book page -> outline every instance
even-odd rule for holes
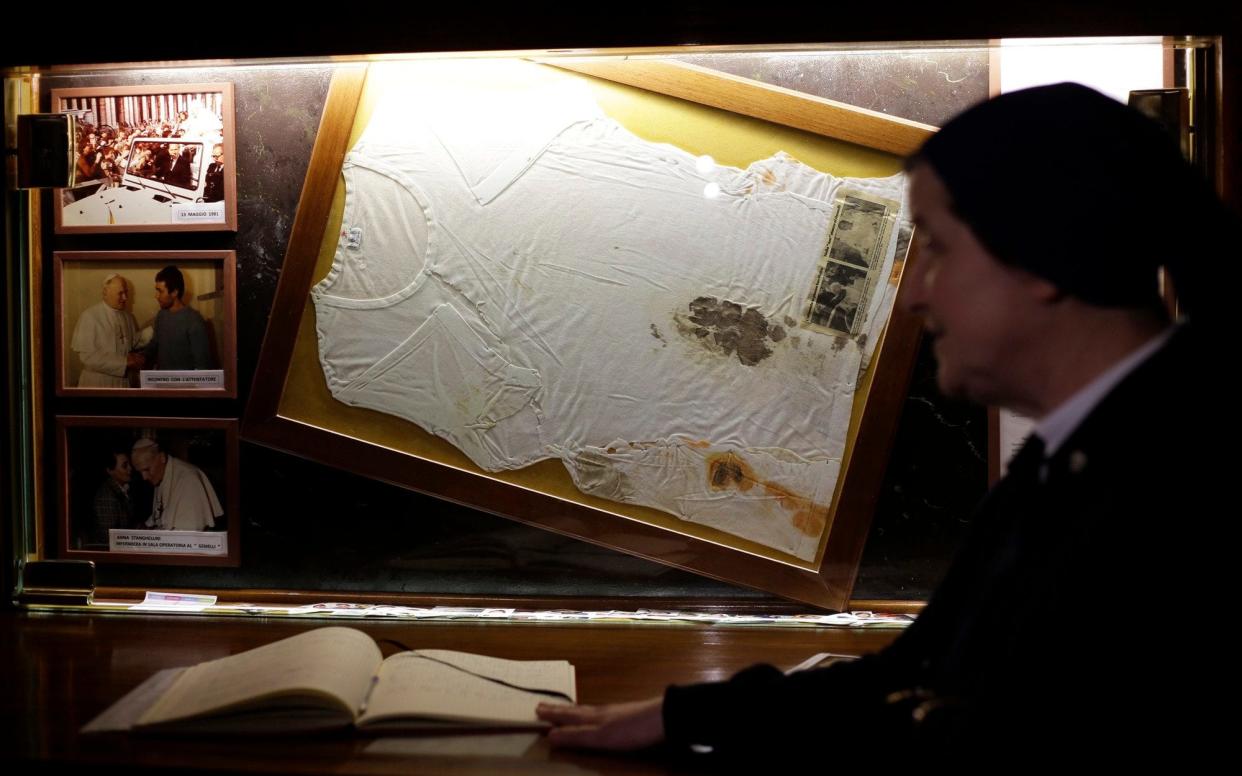
[[[186,669],[182,667],[160,670],[94,718],[81,729],[81,733],[92,733],[128,731],[134,727],[138,720],[175,682]]]
[[[565,660],[511,660],[450,650],[428,649],[413,650],[412,654],[456,667],[470,673],[497,680],[520,689],[556,692],[565,697],[560,700],[573,703],[576,699],[576,684],[573,666]]]
[[[378,681],[365,711],[358,720],[359,725],[402,718],[538,727],[545,725],[535,717],[535,707],[540,702],[562,700],[559,696],[533,692],[518,687],[546,689],[576,700],[573,666],[564,661],[511,661],[439,650],[400,653],[387,659],[380,670]]]
[[[258,706],[277,698],[294,698],[298,704],[338,710],[350,718],[361,705],[382,660],[380,650],[369,636],[352,628],[326,627],[304,633],[242,653],[196,665],[186,670],[173,685],[138,721],[138,725],[149,725],[224,712],[247,706]]]

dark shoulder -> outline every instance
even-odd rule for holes
[[[1099,403],[1068,442],[1113,448],[1119,453],[1139,454],[1158,441],[1172,443],[1196,430],[1191,427],[1195,417],[1206,413],[1204,401],[1210,395],[1203,370],[1196,365],[1196,334],[1188,325],[1176,328],[1165,344],[1120,381]]]
[[[1204,428],[1212,423],[1211,412],[1220,412],[1203,389],[1203,370],[1195,363],[1194,332],[1183,326],[1174,332],[1166,343],[1117,384],[1100,401],[1050,460],[1050,480],[1062,495],[1078,503],[1099,501],[1119,508],[1103,510],[1122,514],[1121,504],[1148,515],[1159,505],[1168,509],[1180,495],[1199,488],[1212,453],[1201,441]]]
[[[192,326],[204,323],[204,318],[198,310],[187,305],[175,313],[169,313],[179,324]]]

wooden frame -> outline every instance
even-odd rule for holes
[[[237,566],[240,562],[238,426],[236,419],[135,417],[57,416],[59,520],[58,541],[59,557],[99,562],[191,566]],[[166,461],[175,457],[182,464],[181,477],[205,479],[216,501],[204,507],[221,509],[213,527],[198,525],[190,529],[158,530],[158,525],[147,527],[158,511],[160,520],[177,520],[160,507],[157,485],[145,485],[136,452],[126,500],[119,502],[112,498],[105,459],[115,461],[114,469],[123,475],[121,455],[139,439],[155,439]],[[182,552],[173,546],[144,550],[112,549],[118,545],[130,544],[135,547],[160,541],[198,544],[199,551]],[[164,463],[158,474],[169,477],[168,463]],[[201,494],[203,487],[196,479],[193,484]],[[123,518],[116,512],[123,509],[128,513]],[[220,532],[219,521],[224,520],[225,528]],[[101,517],[100,509],[112,513]],[[114,525],[123,519],[128,525]]]
[[[290,410],[290,385],[296,383],[298,345],[315,336],[308,299],[327,232],[333,246],[333,200],[356,112],[364,91],[365,70],[343,67],[334,78],[309,168],[242,428],[246,439],[451,501],[725,581],[763,589],[798,601],[830,609],[843,609],[848,599],[867,534],[920,335],[919,322],[896,305],[856,395],[850,437],[834,497],[831,520],[815,558],[806,561],[647,509],[545,487],[548,471],[499,473],[482,471],[460,456],[436,456],[406,449],[401,437],[374,438],[362,430],[368,418],[338,413],[368,411],[328,405],[322,418],[311,418]],[[778,103],[797,106],[807,124],[827,133],[846,114],[855,129],[851,141],[882,137],[885,151],[911,151],[933,130],[813,98],[781,93]],[[593,64],[592,75],[661,91],[677,91],[628,74],[625,60]],[[731,77],[722,90],[740,88],[753,97],[769,87]],[[430,436],[414,425],[383,416],[410,436]],[[679,96],[717,94],[697,87],[679,91]],[[780,122],[781,114],[759,105],[768,120]],[[710,73],[692,72],[695,83],[710,81]],[[894,122],[905,139],[892,140]],[[896,283],[902,266],[898,263],[889,282]]]
[[[934,128],[921,123],[681,62],[641,58],[594,57],[583,59],[572,58],[540,60],[546,64],[768,121],[905,157],[916,151]]]
[[[75,185],[53,191],[56,234],[237,230],[237,202],[233,86],[232,82],[141,86],[95,87],[51,90],[52,111],[77,113],[80,127],[75,144]],[[103,127],[110,127],[116,136],[103,138]],[[92,127],[96,130],[95,145],[91,141]]]
[[[129,396],[195,398],[235,398],[237,394],[236,333],[236,255],[234,251],[207,250],[203,251],[111,251],[54,253],[54,334],[56,394],[62,396]],[[223,372],[222,387],[140,388],[138,367],[127,371],[124,377],[101,375],[93,382],[128,381],[131,387],[82,387],[79,375],[85,368],[71,344],[81,315],[99,302],[102,283],[127,282],[129,297],[122,314],[129,315],[135,324],[135,341],[148,328],[161,308],[153,298],[154,276],[166,266],[178,266],[186,280],[184,303],[198,314],[207,309],[203,317],[210,346],[209,363]]]

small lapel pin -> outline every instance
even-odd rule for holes
[[[1088,461],[1086,454],[1080,450],[1074,450],[1069,457],[1069,469],[1072,474],[1080,474],[1086,469]]]

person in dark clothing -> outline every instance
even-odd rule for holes
[[[169,144],[163,143],[155,143],[152,152],[151,165],[152,173],[151,177],[159,181],[164,181],[171,169],[174,160],[173,151],[179,152],[179,147],[174,147],[170,149]]]
[[[1211,541],[1203,541],[1208,506],[1223,497],[1221,466],[1197,438],[1219,412],[1220,380],[1209,379],[1204,367],[1220,306],[1208,297],[1227,283],[1205,283],[1206,267],[1236,233],[1234,218],[1182,158],[1173,140],[1142,115],[1084,86],[1063,84],[1014,92],[974,107],[947,124],[908,163],[910,201],[921,249],[904,276],[898,303],[922,317],[937,359],[939,387],[945,394],[1012,410],[1037,420],[1035,431],[975,512],[966,542],[920,616],[888,649],[862,659],[787,676],[771,666],[755,666],[724,682],[669,688],[662,697],[613,706],[541,706],[554,745],[625,750],[658,744],[709,747],[722,765],[831,757],[826,741],[913,757],[1004,755],[995,763],[1088,756],[1114,759],[1192,753],[1209,735],[1208,699],[1225,676],[1224,661],[1210,643],[1183,661],[1161,657],[1139,629],[1154,616],[1205,617],[1225,581]],[[1171,322],[1159,291],[1159,269],[1170,274],[1184,317]]]
[[[224,199],[223,150],[221,145],[215,145],[212,151],[212,161],[209,165],[205,174],[206,178],[203,196],[203,202],[217,202]]]
[[[152,340],[144,350],[144,358],[158,370],[203,370],[212,368],[210,337],[205,320],[199,312],[184,302],[185,284],[183,273],[175,266],[169,265],[155,275],[155,297],[160,308],[156,315]]]
[[[194,163],[197,147],[187,144],[181,147],[165,179],[168,184],[184,188],[194,188],[196,184],[194,177]]]
[[[109,548],[109,530],[131,528],[135,523],[134,503],[131,494],[132,471],[128,449],[122,445],[114,445],[106,448],[99,460],[99,469],[104,475],[92,498],[93,521],[87,544],[88,549],[105,549]]]

